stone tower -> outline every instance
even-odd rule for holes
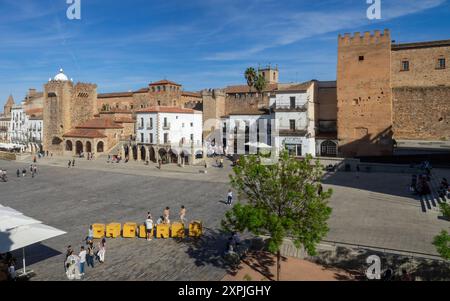
[[[208,90],[203,90],[201,94],[202,94],[203,109],[203,122],[204,126],[203,133],[205,138],[215,130],[220,129],[220,118],[225,115],[225,101],[226,95],[224,91],[219,89],[210,89]]]
[[[339,145],[338,155],[347,157],[356,156],[369,156],[388,155],[392,154],[392,104],[390,83],[391,57],[391,42],[389,30],[383,32],[375,31],[373,35],[368,31],[362,35],[355,33],[353,37],[348,34],[338,37],[337,93],[337,104],[338,110],[337,125]]]
[[[61,69],[59,74],[44,85],[43,123],[43,130],[44,134],[43,143],[44,151],[48,151],[57,154],[62,154],[64,149],[63,138],[64,133],[76,126],[92,118],[97,113],[96,98],[97,100],[96,85],[92,84],[78,83],[75,86],[72,81],[68,79]]]
[[[12,108],[15,104],[14,100],[12,95],[10,95],[4,107],[3,113],[5,117],[10,117],[11,115],[11,110]]]
[[[268,84],[277,84],[279,81],[279,73],[278,66],[277,66],[274,68],[269,65],[269,66],[262,68],[258,68],[258,74],[262,75],[265,79]]]

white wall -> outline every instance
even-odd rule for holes
[[[196,145],[200,145],[202,142],[202,112],[188,113],[167,113],[163,112],[147,113],[142,112],[137,114],[137,120],[136,135],[138,142],[150,143],[150,133],[153,133],[153,144],[164,144],[164,134],[167,133],[170,143],[178,145],[184,137],[185,144],[191,144],[191,133],[193,136],[193,141]],[[164,129],[164,118],[167,118],[167,124],[169,125],[169,129]],[[149,129],[148,127],[151,117],[153,120],[153,128]],[[144,118],[144,126],[141,130],[141,118]],[[144,133],[144,141],[141,141],[141,133]]]

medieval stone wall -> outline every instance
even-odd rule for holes
[[[405,87],[393,89],[393,127],[395,139],[418,140],[450,140],[450,85],[443,87]]]
[[[97,102],[97,94],[96,90],[97,86],[94,84],[81,83],[77,83],[74,87],[72,91],[70,106],[70,128],[75,127],[91,119],[94,115],[98,113]]]
[[[450,46],[443,47],[439,47],[417,48],[397,50],[394,46],[392,53],[391,74],[391,84],[393,88],[400,87],[425,87],[443,85],[448,85],[450,82],[450,69],[448,65],[450,62]],[[438,69],[438,58],[442,58],[446,59],[446,69]],[[409,71],[402,71],[402,61],[409,61]]]
[[[348,34],[338,38],[337,94],[337,121],[339,145],[339,154],[347,157],[356,156],[387,155],[392,154],[392,130],[390,74],[390,63],[391,43],[389,31],[385,30],[384,35],[377,31],[372,35],[368,32],[363,35],[357,33],[352,37]]]

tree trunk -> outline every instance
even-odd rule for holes
[[[281,280],[280,279],[281,262],[281,254],[279,249],[277,252],[277,281]]]

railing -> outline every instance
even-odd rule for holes
[[[170,130],[170,123],[166,123],[168,124],[163,124],[162,129],[165,130]]]
[[[153,129],[153,125],[151,124],[147,124],[146,127],[147,130],[152,130]]]

